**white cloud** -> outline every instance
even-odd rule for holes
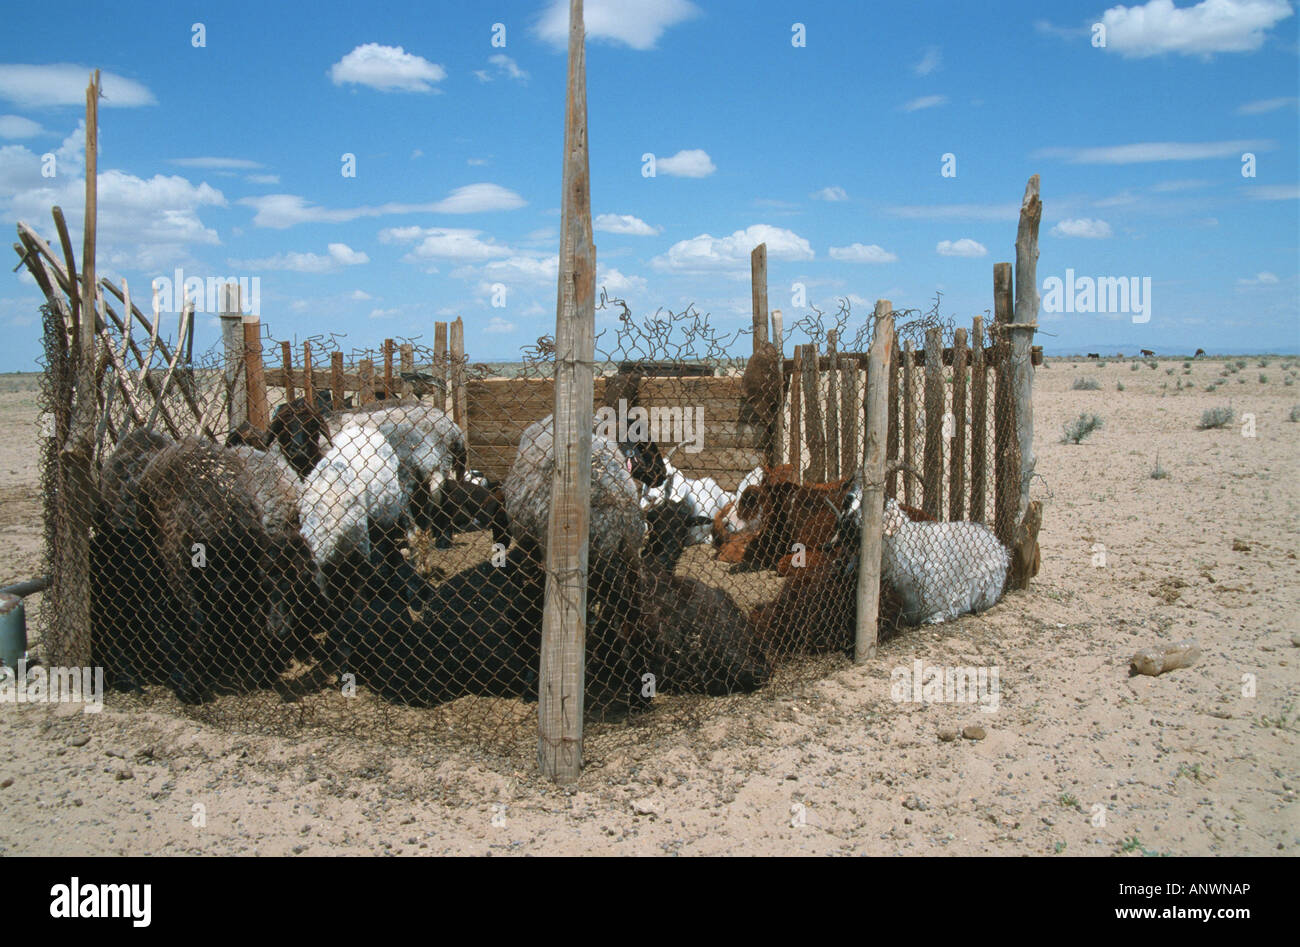
[[[40,124],[29,119],[15,115],[0,115],[0,138],[13,139],[23,139],[33,137],[45,131]]]
[[[647,282],[643,277],[625,275],[617,269],[613,268],[598,267],[597,282],[597,290],[604,289],[613,296],[624,296],[634,294],[645,294],[647,290]]]
[[[184,167],[224,170],[251,170],[263,168],[261,163],[246,159],[218,157],[192,157],[170,159],[169,163]]]
[[[661,232],[662,228],[652,226],[634,215],[599,214],[593,222],[593,230],[608,233],[644,236],[656,235]]]
[[[1073,164],[1124,164],[1221,158],[1237,156],[1246,151],[1272,151],[1276,143],[1270,140],[1236,140],[1215,142],[1158,142],[1083,148],[1050,148],[1037,150],[1032,156],[1062,158]]]
[[[902,106],[902,110],[906,112],[912,112],[939,106],[946,104],[949,101],[947,95],[930,95],[917,98],[909,101]]]
[[[896,262],[898,258],[894,253],[885,250],[877,245],[864,245],[856,242],[850,245],[842,247],[829,247],[829,256],[833,259],[845,262],[868,263],[885,263]]]
[[[954,242],[946,240],[938,242],[936,250],[940,255],[973,258],[987,256],[988,251],[983,245],[970,238],[962,238]]]
[[[0,64],[0,97],[24,108],[42,108],[52,106],[84,106],[91,69],[76,64],[60,63],[40,65]],[[101,107],[133,107],[157,104],[153,94],[144,85],[110,72],[101,72]]]
[[[252,183],[261,184],[272,185],[281,183],[279,175],[273,174],[252,174],[246,176],[246,180]]]
[[[810,196],[814,199],[831,202],[839,202],[848,200],[848,194],[842,187],[836,186],[828,186],[812,193]]]
[[[488,159],[480,158],[469,158],[467,161],[467,165],[472,166],[483,166],[488,164]]]
[[[440,82],[447,74],[444,68],[417,55],[405,52],[403,48],[372,43],[367,43],[356,47],[330,68],[329,75],[334,85],[353,84],[362,85],[384,92],[392,91],[425,93],[438,91],[431,83]]]
[[[358,301],[367,301],[373,298],[371,295],[360,289],[352,291],[349,298]]]
[[[434,204],[431,208],[434,212],[456,214],[517,209],[526,205],[526,201],[520,195],[502,186],[490,183],[478,183],[455,188],[447,198]]]
[[[809,242],[792,231],[758,223],[727,237],[715,238],[707,233],[676,243],[665,253],[651,260],[656,269],[684,271],[744,268],[744,272],[748,272],[751,251],[760,243],[766,243],[769,259],[800,261],[812,260],[815,255]]]
[[[1058,237],[1071,237],[1093,239],[1102,239],[1112,237],[1112,232],[1109,223],[1101,219],[1079,218],[1077,219],[1064,219],[1058,222],[1051,230],[1051,234]]]
[[[387,309],[375,308],[369,314],[369,318],[374,319],[388,319],[400,315],[400,309],[396,308]]]
[[[708,176],[715,172],[716,168],[707,152],[700,149],[680,150],[676,155],[656,159],[656,173],[662,173],[672,176],[699,178]]]
[[[1262,114],[1284,108],[1295,108],[1300,101],[1297,97],[1281,97],[1270,99],[1258,100],[1242,104],[1235,110],[1238,115],[1251,115]]]
[[[935,45],[927,48],[922,58],[913,68],[914,72],[918,75],[923,76],[927,76],[939,68],[942,62],[942,56],[941,49]]]
[[[499,316],[493,316],[489,321],[482,331],[488,334],[506,334],[515,331],[515,325]]]
[[[404,227],[400,228],[387,228],[379,233],[379,241],[386,243],[419,241],[403,259],[404,262],[422,263],[437,260],[460,262],[474,262],[509,256],[514,252],[508,247],[479,239],[481,231],[468,229]]]
[[[494,260],[483,266],[481,272],[484,279],[488,282],[550,283],[555,284],[558,279],[558,254],[546,257],[513,256],[503,260]]]
[[[529,73],[520,68],[515,60],[506,54],[498,53],[489,57],[489,63],[497,67],[499,72],[514,80],[526,82],[529,78]]]
[[[667,28],[692,18],[701,11],[688,0],[658,0],[652,3],[623,0],[586,0],[584,12],[584,27],[588,41],[602,41],[625,45],[638,50],[652,49]],[[569,0],[551,0],[533,30],[544,41],[558,48],[567,48],[569,28]]]
[[[293,252],[278,254],[268,258],[245,260],[229,260],[231,266],[249,270],[281,270],[308,273],[324,273],[333,271],[343,266],[361,265],[369,262],[369,257],[363,252],[353,250],[344,243],[330,243],[327,248],[328,253],[324,255],[308,252]]]
[[[1214,53],[1254,51],[1263,44],[1267,30],[1293,14],[1287,0],[1203,0],[1192,7],[1176,8],[1171,0],[1152,0],[1144,5],[1129,7],[1117,6],[1103,12],[1101,21],[1106,27],[1106,49],[1132,59],[1168,53],[1207,56]]]
[[[1247,286],[1270,285],[1277,284],[1280,280],[1274,273],[1265,271],[1258,273],[1254,278],[1239,278],[1237,281],[1239,285]]]
[[[255,208],[254,225],[278,229],[311,222],[341,223],[367,217],[417,213],[466,213],[512,209],[524,206],[527,202],[514,192],[494,184],[475,184],[456,188],[445,200],[423,204],[388,203],[383,205],[333,209],[316,205],[297,195],[277,194],[242,198],[237,203]]]

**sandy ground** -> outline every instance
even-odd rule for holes
[[[1042,570],[1032,585],[979,616],[905,633],[864,667],[840,667],[824,679],[718,703],[694,727],[618,727],[588,742],[586,771],[577,786],[562,790],[540,780],[526,756],[496,756],[477,750],[402,750],[315,730],[288,737],[253,736],[212,728],[183,717],[113,705],[94,716],[73,707],[0,706],[0,854],[416,854],[991,854],[1080,855],[1288,854],[1300,851],[1300,643],[1297,543],[1300,424],[1286,420],[1300,397],[1275,356],[1264,370],[1254,360],[1210,394],[1224,362],[1203,359],[1185,376],[1181,360],[1161,360],[1158,369],[1053,360],[1039,370],[1036,406],[1037,495],[1045,501]],[[40,537],[32,392],[0,385],[0,578],[26,578],[37,566]],[[918,660],[928,665],[997,667],[1002,692],[995,712],[955,703],[898,703],[890,697],[891,672]],[[1204,654],[1198,665],[1156,677],[1128,677],[1128,660],[1139,647],[1194,637]],[[1228,403],[1255,416],[1255,437],[1243,437],[1241,426],[1196,431],[1203,410]],[[1061,425],[1084,410],[1099,413],[1105,425],[1080,445],[1060,444]],[[985,738],[941,740],[941,730],[982,726]],[[1071,391],[1075,377],[1100,380],[1099,391]],[[1158,451],[1167,479],[1150,478]]]

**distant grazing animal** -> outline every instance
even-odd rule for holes
[[[1086,358],[1093,359],[1100,359],[1100,353],[1088,353]]]
[[[1156,353],[1152,350],[1146,349],[1141,349],[1139,354],[1143,357],[1154,357]]]
[[[1203,348],[1198,348],[1194,354],[1193,358],[1198,358],[1203,357],[1207,354]]]

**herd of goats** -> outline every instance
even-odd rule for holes
[[[335,683],[345,674],[387,700],[425,707],[469,695],[536,697],[545,582],[545,556],[554,454],[550,417],[526,428],[507,478],[497,485],[468,468],[464,433],[443,411],[413,399],[336,407],[325,392],[279,406],[266,433],[241,425],[223,444],[136,429],[122,437],[102,465],[91,548],[92,656],[114,688],[168,685],[184,703],[274,684],[296,660],[315,663]],[[588,707],[631,707],[657,693],[725,694],[759,689],[782,656],[852,650],[860,531],[861,479],[800,484],[791,465],[755,468],[734,492],[723,492],[711,478],[688,478],[653,441],[619,442],[593,434],[586,653]],[[989,607],[1003,595],[1009,552],[983,524],[931,521],[921,511],[887,500],[882,541],[881,629],[944,620]],[[776,598],[746,613],[727,592],[676,571],[683,553],[692,544],[713,544],[717,558],[738,570],[774,570],[782,579]],[[491,558],[435,582],[420,575],[411,561],[417,530],[445,549],[461,533],[491,530]]]

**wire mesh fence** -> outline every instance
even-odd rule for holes
[[[296,366],[296,347],[262,338],[267,388],[265,429],[248,421],[259,392],[245,388],[241,414],[226,349],[195,358],[177,372],[154,346],[143,364],[130,364],[128,339],[112,335],[124,357],[99,372],[98,493],[93,510],[71,511],[61,453],[71,381],[62,320],[46,310],[44,482],[54,607],[42,610],[42,648],[58,655],[71,637],[57,602],[89,590],[92,657],[123,702],[159,703],[219,724],[281,733],[319,724],[389,741],[469,740],[525,754],[533,749],[552,473],[553,347],[546,337],[523,349],[516,362],[472,363],[440,336],[432,348],[386,343],[382,352],[342,352],[338,339],[309,339]],[[621,301],[603,297],[598,313],[587,614],[585,710],[595,726],[692,722],[727,696],[773,692],[844,662],[853,649],[868,347],[874,324],[843,309],[831,318],[817,312],[789,327],[779,347],[743,332],[721,333],[694,309],[636,320]],[[903,352],[893,363],[880,629],[884,637],[907,625],[980,610],[996,601],[1006,585],[1009,542],[976,522],[995,519],[996,408],[1011,404],[993,397],[996,357],[977,327],[968,339],[932,314],[896,313]],[[59,564],[74,511],[91,521],[89,569],[78,575]],[[135,405],[116,381],[122,370],[153,398]],[[797,332],[812,341],[783,356]]]

